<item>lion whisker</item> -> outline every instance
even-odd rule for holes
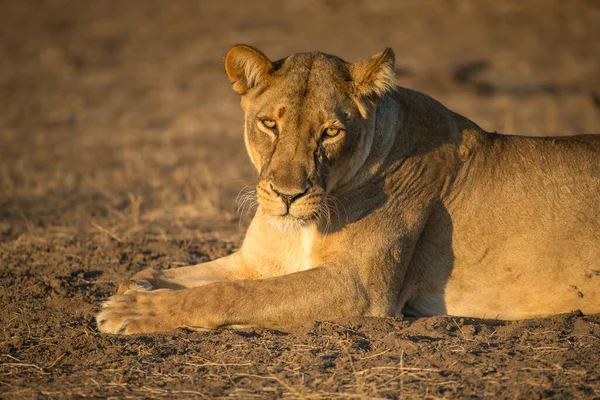
[[[238,194],[236,201],[238,204],[237,211],[239,218],[240,224],[242,219],[251,212],[257,208],[258,204],[256,197],[256,190],[246,190],[250,185],[246,185]]]

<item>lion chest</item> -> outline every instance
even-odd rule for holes
[[[261,241],[260,246],[253,246],[254,253],[257,257],[258,265],[258,277],[263,278],[285,275],[310,269],[317,266],[315,261],[316,237],[316,232],[308,228],[297,232],[283,234],[272,237],[267,241]]]
[[[300,264],[300,270],[307,270],[314,267],[313,262],[313,252],[315,245],[315,231],[308,229],[302,232],[300,244],[301,249],[300,250],[302,257]]]

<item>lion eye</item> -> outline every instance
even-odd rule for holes
[[[267,119],[263,120],[261,120],[262,124],[266,127],[270,129],[274,129],[276,126],[277,125],[275,121]]]
[[[342,129],[331,127],[324,129],[324,131],[325,135],[329,137],[334,137],[338,135],[342,130]]]

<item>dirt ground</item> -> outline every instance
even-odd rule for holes
[[[242,111],[222,69],[222,56],[232,43],[254,44],[275,60],[292,52],[322,50],[355,62],[391,45],[396,52],[398,83],[427,93],[489,130],[536,135],[600,132],[600,1],[482,1],[284,0],[278,1],[112,0],[0,0],[0,398],[158,397],[315,398],[600,398],[600,316],[576,313],[519,322],[484,321],[450,317],[422,319],[352,319],[320,323],[288,333],[257,329],[205,332],[181,330],[165,334],[127,337],[99,334],[93,321],[101,301],[115,292],[118,282],[145,267],[168,268],[211,260],[238,249],[249,219],[236,214],[236,194],[255,179],[242,143]]]

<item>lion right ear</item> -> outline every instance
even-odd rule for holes
[[[225,69],[229,79],[235,91],[242,95],[252,88],[256,86],[258,82],[267,77],[273,71],[273,66],[270,60],[260,51],[248,45],[236,45],[229,49],[225,57]]]

